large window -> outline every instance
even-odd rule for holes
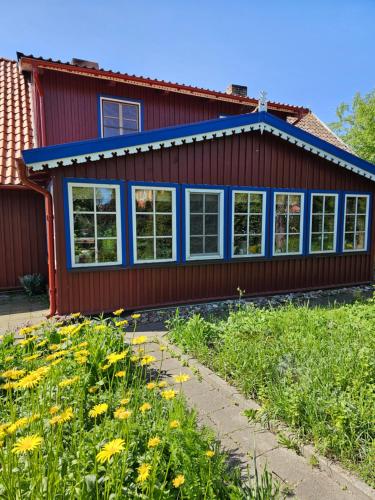
[[[311,199],[310,240],[310,253],[321,253],[336,252],[336,239],[338,195],[336,194],[312,194]]]
[[[211,259],[221,259],[224,255],[223,243],[224,209],[224,191],[215,189],[193,189],[188,188],[186,191],[186,256],[187,260]]]
[[[135,263],[167,262],[176,260],[176,189],[171,187],[136,186],[132,186],[133,249],[134,259]]]
[[[304,196],[302,193],[280,192],[274,195],[274,223],[273,255],[297,255],[302,253],[303,249],[303,220]]]
[[[368,215],[369,195],[345,195],[345,216],[344,239],[344,251],[363,251],[367,249],[368,229]]]
[[[101,97],[100,99],[101,109],[101,137],[108,137],[129,134],[139,132],[141,129],[141,105],[139,102],[113,99]]]
[[[265,251],[265,224],[266,202],[266,192],[261,192],[240,190],[242,191],[233,191],[232,204],[232,212],[233,216],[232,223],[232,257],[238,257],[264,256]]]
[[[68,187],[71,254],[71,267],[97,266],[121,264],[121,230],[120,207],[120,186],[108,184],[69,183]]]

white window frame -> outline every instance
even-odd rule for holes
[[[185,249],[186,261],[213,260],[219,260],[224,258],[224,189],[208,188],[185,188],[185,235],[186,233]],[[219,244],[219,252],[214,254],[190,255],[190,194],[197,193],[219,194],[219,228],[218,232]]]
[[[298,255],[302,255],[303,253],[304,236],[305,226],[304,222],[305,200],[305,193],[300,191],[274,191],[273,196],[273,217],[272,226],[273,230],[272,241],[272,256],[276,257],[280,257]],[[301,196],[300,226],[301,230],[300,233],[299,250],[298,252],[276,253],[275,249],[276,231],[275,233],[276,225],[276,199],[277,195],[287,195],[292,196],[296,195]],[[286,235],[288,239],[289,234],[289,230],[288,223],[287,221],[287,230]]]
[[[232,190],[232,203],[231,214],[232,218],[231,227],[232,232],[231,243],[231,257],[235,259],[241,258],[264,257],[265,255],[266,218],[267,198],[267,192],[260,190],[242,189],[240,190]],[[256,254],[252,254],[236,255],[234,252],[234,241],[235,235],[234,231],[235,203],[235,195],[239,193],[242,194],[262,194],[262,214],[261,253]],[[248,237],[249,231],[244,236]],[[245,215],[248,217],[248,211]]]
[[[103,102],[108,101],[114,102],[118,104],[127,104],[138,107],[138,130],[130,133],[136,133],[142,131],[142,108],[141,103],[135,100],[134,101],[129,99],[115,98],[100,96],[100,126],[101,138],[104,138],[104,125]],[[122,107],[120,107],[119,118],[120,116],[120,123],[122,123]],[[119,137],[115,135],[113,135],[108,137]],[[121,136],[126,134],[118,134]]]
[[[119,184],[99,183],[68,182],[68,196],[69,218],[70,243],[71,261],[71,268],[94,267],[104,267],[118,265],[122,265],[122,236],[121,213],[121,192]],[[117,240],[117,260],[112,262],[77,263],[75,261],[75,254],[74,245],[75,241],[74,230],[73,192],[73,191],[73,187],[89,187],[96,188],[115,189],[116,195],[116,238],[111,238]],[[96,253],[97,253],[97,240],[98,242],[97,231],[96,206],[95,199],[95,188],[94,191],[94,211],[89,213],[94,213],[94,233]],[[100,239],[112,239],[110,238],[99,238]],[[84,214],[85,212],[78,212]]]
[[[131,189],[132,225],[132,237],[133,259],[134,264],[147,264],[152,263],[175,262],[177,261],[177,228],[176,205],[176,187],[166,186],[157,186],[152,184],[132,185]],[[158,191],[171,191],[172,195],[172,258],[168,259],[138,259],[137,252],[136,216],[137,214],[135,193],[136,189]],[[154,231],[154,235],[151,237],[154,241],[154,254],[155,252],[156,239],[155,230],[156,226],[155,217],[158,212],[152,211],[154,212],[142,212],[143,215],[151,214],[153,215]]]
[[[337,244],[338,210],[339,198],[338,193],[322,192],[312,192],[311,195],[310,212],[309,235],[309,254],[317,254],[336,253],[337,249]],[[312,251],[312,227],[313,205],[313,200],[314,196],[333,197],[335,198],[334,226],[334,231],[333,250],[322,250]],[[323,216],[322,223],[323,224],[321,234],[323,238],[324,235],[324,222],[325,210],[323,210],[322,215]]]
[[[361,252],[366,252],[368,249],[368,237],[369,229],[368,225],[369,219],[369,214],[370,196],[369,194],[353,193],[346,193],[344,197],[344,217],[343,224],[342,247],[342,251],[346,253]],[[345,240],[346,226],[347,204],[347,198],[350,197],[360,198],[362,197],[367,199],[366,207],[365,222],[365,244],[363,249],[345,249]],[[355,217],[355,223],[354,240],[357,233],[356,228],[358,212],[356,210]]]

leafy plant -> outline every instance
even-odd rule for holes
[[[20,282],[24,289],[27,295],[31,296],[44,294],[46,290],[46,281],[45,277],[41,274],[29,274],[19,278]]]

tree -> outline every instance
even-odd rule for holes
[[[352,147],[352,148],[357,155],[370,162],[375,163],[375,89],[362,97],[358,92],[354,97],[351,105],[343,103],[338,106],[336,113],[338,121],[330,124],[330,126],[342,140]]]

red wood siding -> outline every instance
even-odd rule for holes
[[[90,139],[98,137],[98,94],[138,99],[143,100],[144,122],[144,130],[188,123],[217,118],[221,115],[248,112],[249,108],[239,104],[212,100],[153,89],[127,84],[120,84],[96,79],[46,70],[40,78],[44,93],[44,101],[46,124],[47,145]]]
[[[19,277],[31,273],[41,273],[47,277],[47,258],[44,210],[44,198],[40,195],[29,190],[0,189],[0,275],[0,289],[9,289],[20,286]]]
[[[158,267],[105,270],[83,270],[67,271],[66,265],[62,187],[64,177],[121,179],[135,181],[154,181],[201,184],[217,184],[285,188],[350,190],[360,192],[374,190],[373,183],[268,134],[250,133],[141,154],[89,163],[73,167],[62,167],[51,171],[54,179],[57,261],[57,301],[59,313],[111,311],[119,307],[125,307],[129,309],[225,298],[237,295],[236,289],[239,285],[248,294],[262,294],[337,286],[366,282],[372,280],[373,242],[369,254],[327,256],[285,257],[248,262],[204,263]],[[371,232],[374,239],[374,222]]]

